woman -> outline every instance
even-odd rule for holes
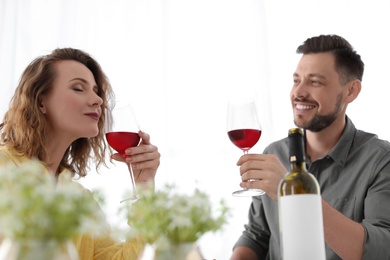
[[[111,85],[98,63],[88,54],[80,50],[69,48],[55,49],[51,54],[37,58],[25,69],[3,121],[0,125],[0,166],[10,162],[18,164],[33,158],[39,159],[45,166],[48,172],[60,180],[61,175],[66,172],[82,177],[86,176],[90,161],[94,162],[97,171],[101,165],[106,165],[105,156],[108,149],[104,137],[104,130],[105,110],[114,97]],[[93,238],[86,235],[75,240],[81,259],[135,259],[142,244],[130,242],[119,244],[108,238]],[[138,184],[153,183],[156,172],[160,162],[160,154],[156,146],[151,144],[149,135],[140,130],[139,135],[142,139],[140,146],[126,150],[126,159],[115,153],[111,158],[121,161],[131,161]]]

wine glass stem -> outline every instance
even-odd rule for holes
[[[244,154],[248,154],[249,148],[248,150],[244,150],[243,152]],[[248,182],[254,181],[255,180],[249,179]],[[246,189],[248,189],[247,187]]]
[[[138,197],[136,189],[135,181],[133,171],[131,165],[131,163],[128,163],[127,165],[128,167],[131,179],[133,192],[133,197],[136,198]]]

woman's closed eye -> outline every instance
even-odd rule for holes
[[[77,92],[83,92],[83,88],[81,86],[77,85],[75,86],[73,86],[72,89]]]

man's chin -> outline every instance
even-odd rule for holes
[[[294,118],[294,123],[297,127],[301,128],[305,128],[303,129],[307,128],[308,123],[307,120],[303,120],[298,118]]]

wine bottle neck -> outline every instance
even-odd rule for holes
[[[291,161],[290,166],[291,171],[295,171],[293,172],[300,171],[307,171],[306,166],[306,165],[303,161],[303,163],[292,162]]]
[[[304,148],[303,135],[301,129],[295,128],[297,129],[291,129],[288,136],[289,140],[289,147],[290,163],[293,164],[298,165],[295,167],[301,167],[301,166],[305,167],[304,162],[305,164],[305,155]]]

